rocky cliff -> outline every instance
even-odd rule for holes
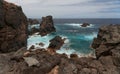
[[[0,0],[0,52],[6,52],[13,51],[19,49],[24,46],[26,46],[27,42],[26,44],[27,40],[27,19],[23,12],[21,7],[19,6],[14,5],[16,4],[9,3],[3,0]]]
[[[47,17],[42,17],[42,20],[40,26],[40,35],[43,36],[44,36],[52,32],[55,32],[56,31],[54,25],[53,19],[52,16],[45,16]]]

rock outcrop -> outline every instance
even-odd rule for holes
[[[52,32],[55,32],[56,30],[54,26],[54,24],[52,16],[45,16],[47,17],[42,17],[42,20],[40,26],[40,35],[43,36],[44,36]]]
[[[21,7],[19,6],[17,6],[11,3],[9,3],[3,0],[0,0],[0,52],[5,52],[14,51],[21,48],[21,47],[26,46],[27,42],[27,19],[23,12]]]
[[[2,53],[0,55],[0,74],[120,74],[120,25],[114,25],[104,26],[100,28],[97,38],[95,38],[91,46],[95,51],[96,55],[96,58],[88,57],[83,57],[79,58],[76,54],[71,54],[70,58],[69,58],[64,54],[60,54],[54,53],[54,55],[51,55],[48,51],[41,49],[36,50],[34,51],[28,50],[24,47],[20,49],[19,50],[19,48],[26,45],[26,25],[26,18],[22,12],[20,7],[17,6],[13,4],[8,3],[2,0],[0,0],[0,16],[3,16],[1,17],[0,18],[0,51],[3,52],[13,51],[13,49],[18,49],[16,52]],[[55,38],[50,41],[51,42],[48,48],[55,49],[54,51],[55,51],[61,47],[65,40],[58,36],[55,37]],[[33,47],[30,48],[34,48],[34,45]]]
[[[52,39],[49,41],[50,43],[47,49],[49,52],[54,54],[56,51],[57,50],[59,50],[64,43],[65,39],[61,39],[63,38],[59,36],[56,36],[56,37]]]
[[[28,21],[29,26],[30,25],[39,24],[39,21],[36,19],[29,18]]]
[[[83,23],[83,24],[79,26],[83,27],[87,27],[91,25],[88,23]]]

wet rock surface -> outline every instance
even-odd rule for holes
[[[40,35],[43,36],[44,36],[52,32],[55,32],[56,30],[54,26],[54,24],[52,16],[45,16],[47,17],[42,17],[42,20],[40,24]]]
[[[21,7],[19,6],[17,6],[11,3],[9,3],[3,0],[0,0],[0,52],[5,52],[14,51],[21,48],[21,47],[26,46],[27,42],[27,19],[23,12]]]

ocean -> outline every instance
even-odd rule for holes
[[[55,52],[62,54],[64,53],[68,55],[73,54],[77,54],[79,56],[94,56],[94,49],[93,49],[90,47],[94,38],[97,37],[98,31],[99,31],[99,27],[104,26],[102,25],[116,24],[120,24],[120,19],[54,19],[54,23],[56,30],[56,32],[51,33],[46,36],[42,37],[41,36],[36,34],[29,36],[28,41],[28,47],[27,45],[28,49],[29,49],[31,45],[35,45],[36,49],[39,48],[47,48],[49,44],[49,40],[55,37],[56,36],[62,36],[60,37],[66,38],[65,43],[61,48],[62,49],[60,49]],[[82,23],[86,23],[86,22],[90,24],[90,26],[86,27],[81,27]],[[36,25],[29,26],[28,30],[29,28],[29,31],[31,27],[34,27],[39,28],[39,24],[34,24]],[[38,45],[40,42],[41,44],[41,42],[45,44],[43,47]]]

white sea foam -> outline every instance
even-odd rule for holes
[[[42,36],[38,35],[34,34],[35,35],[29,36],[28,41],[28,47],[27,45],[28,50],[33,44],[35,47],[35,49],[42,48],[47,48],[48,47],[50,42],[48,41],[55,37],[56,36],[49,35],[41,37]],[[69,58],[70,56],[70,54],[76,54],[80,57],[93,57],[94,56],[93,53],[86,54],[82,53],[79,52],[71,48],[70,47],[71,43],[67,36],[63,36],[61,35],[62,38],[66,38],[65,43],[64,41],[65,44],[60,48],[62,49],[55,51],[58,53],[63,54],[64,53],[68,55]],[[93,32],[93,34],[89,35],[84,35],[85,39],[92,40],[93,38],[97,36],[97,34]],[[45,44],[43,47],[38,44],[42,42],[44,44]]]
[[[60,48],[62,49],[55,51],[60,54],[61,54],[65,53],[70,59],[70,55],[73,54],[77,54],[79,58],[80,57],[91,57],[96,58],[94,52],[92,50],[91,52],[87,54],[81,53],[73,49],[67,48]]]
[[[95,25],[94,24],[90,24],[90,26],[84,27],[80,26],[83,24],[79,23],[81,24],[77,23],[67,23],[63,25],[69,25],[74,27],[87,28],[91,28]]]
[[[53,38],[52,36],[47,36],[49,35],[41,37],[40,35],[31,35],[33,36],[29,36],[28,41],[28,45],[27,43],[28,47],[27,45],[28,50],[33,44],[35,47],[36,48],[40,48],[42,47],[38,45],[40,44],[38,43],[42,43],[45,44],[42,48],[47,48],[49,44],[49,40]]]

